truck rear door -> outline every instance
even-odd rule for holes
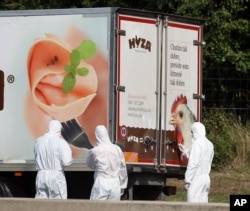
[[[163,166],[169,165],[174,166],[179,166],[186,165],[186,161],[181,158],[176,139],[174,126],[169,124],[172,117],[172,113],[171,109],[174,102],[184,98],[187,105],[199,121],[200,115],[200,101],[194,98],[201,96],[200,72],[201,68],[200,59],[200,47],[193,44],[201,40],[201,25],[186,23],[183,19],[173,18],[160,14],[133,15],[120,13],[117,18],[117,88],[117,117],[116,138],[122,147],[127,163]]]
[[[159,87],[158,80],[160,68],[159,65],[159,44],[160,28],[156,18],[139,17],[127,15],[118,15],[118,27],[120,35],[117,40],[118,44],[118,67],[117,65],[118,75],[117,80],[118,88],[124,88],[124,91],[119,91],[117,97],[118,108],[117,135],[118,140],[122,140],[124,144],[124,153],[127,162],[133,162],[154,163],[155,155],[157,131],[159,131],[158,118],[158,105]]]
[[[174,155],[176,150],[178,151],[176,144],[180,144],[177,137],[181,129],[182,137],[182,142],[185,140],[186,147],[190,148],[192,135],[191,134],[191,125],[193,121],[190,117],[191,113],[195,116],[196,120],[200,121],[202,95],[201,90],[201,46],[200,46],[202,34],[202,28],[200,24],[194,24],[193,21],[183,18],[178,18],[164,15],[163,36],[162,68],[163,66],[162,73],[162,100],[163,105],[162,108],[163,119],[162,117],[162,129],[164,134],[162,138],[162,143],[165,143],[162,151],[161,162],[164,163],[164,159],[167,164],[175,164],[186,165],[187,160],[181,156],[180,152],[178,153],[179,159],[175,159]],[[175,130],[176,125],[168,124],[172,121],[179,125],[179,131]],[[179,104],[185,104],[183,108],[178,107]],[[173,146],[172,149],[166,142]]]

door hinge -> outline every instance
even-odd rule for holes
[[[205,99],[205,95],[201,94],[202,95],[194,94],[193,95],[193,99],[199,99],[204,101]]]
[[[193,45],[198,46],[202,46],[202,47],[206,45],[206,42],[204,41],[193,40]]]
[[[116,30],[116,35],[126,36],[126,31],[124,30],[120,30],[116,29],[115,32]]]
[[[121,92],[125,92],[125,86],[120,86],[114,85],[114,90],[117,91]]]

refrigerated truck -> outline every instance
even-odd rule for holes
[[[65,168],[69,198],[89,198],[91,188],[93,184],[93,171],[85,165],[87,151],[95,146],[94,130],[97,125],[105,125],[108,129],[111,140],[121,147],[126,161],[129,181],[124,199],[156,200],[163,191],[166,195],[175,194],[175,188],[168,185],[168,178],[183,179],[187,163],[178,147],[179,142],[188,146],[192,138],[179,140],[176,130],[177,125],[169,122],[174,118],[182,118],[187,128],[183,114],[176,114],[175,109],[180,104],[186,105],[198,122],[201,118],[202,92],[202,47],[204,43],[202,36],[204,20],[155,12],[109,7],[103,8],[60,9],[0,11],[0,144],[0,174],[1,184],[8,188],[9,192],[6,196],[21,197],[34,197],[36,172],[33,150],[36,139],[47,131],[48,123],[51,119],[58,119],[63,124],[62,135],[70,145],[74,159],[73,164]]]

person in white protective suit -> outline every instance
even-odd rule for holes
[[[98,125],[95,130],[96,146],[90,150],[89,150],[86,161],[88,167],[95,170],[94,177],[94,183],[91,191],[90,200],[120,200],[121,194],[122,196],[123,191],[127,186],[127,181],[128,181],[126,165],[125,161],[124,156],[120,147],[112,143],[109,137],[106,127],[102,125]]]
[[[49,124],[48,131],[42,136],[38,138],[34,147],[34,153],[35,157],[36,169],[38,170],[36,178],[36,193],[35,198],[61,199],[67,199],[67,186],[65,177],[64,172],[64,166],[67,166],[71,164],[73,159],[71,150],[68,143],[62,138],[61,133],[62,126],[60,122],[56,120],[51,120]]]
[[[185,184],[184,186],[187,191],[187,202],[208,202],[208,196],[210,188],[210,174],[212,162],[214,155],[214,147],[212,143],[206,137],[206,132],[205,127],[201,122],[196,122],[192,124],[191,130],[193,135],[193,141],[189,155],[187,169],[185,173]]]

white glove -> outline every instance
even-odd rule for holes
[[[182,144],[178,144],[179,149],[182,153],[182,155],[186,157],[188,159],[190,154],[190,150],[189,149],[185,149],[183,145]]]
[[[185,183],[184,185],[184,189],[187,191],[189,188],[190,184],[189,183]]]

